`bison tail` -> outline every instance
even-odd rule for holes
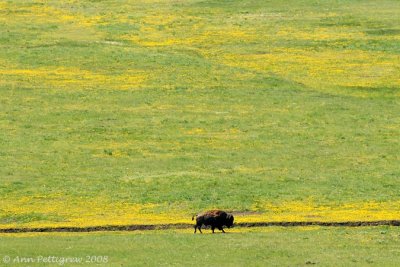
[[[192,220],[193,222],[194,218],[198,215],[196,214],[192,216]]]

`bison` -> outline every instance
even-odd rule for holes
[[[192,218],[193,221],[195,217],[196,219],[196,223],[194,227],[195,229],[194,233],[196,233],[197,229],[202,233],[201,229],[202,225],[208,226],[212,226],[211,227],[213,234],[216,227],[224,233],[223,226],[225,226],[229,228],[233,226],[233,223],[234,219],[233,215],[220,210],[211,210],[205,212],[201,214],[195,215]]]

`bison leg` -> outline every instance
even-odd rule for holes
[[[222,226],[219,226],[218,229],[224,233],[226,232],[224,231]]]
[[[215,228],[216,227],[212,226],[212,233],[214,233]]]
[[[201,234],[202,233],[201,229],[202,225],[202,223],[197,222],[194,227],[195,229],[194,233],[198,232],[197,231],[197,228]]]

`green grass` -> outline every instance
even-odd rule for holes
[[[0,237],[0,258],[8,255],[12,261],[18,257],[32,258],[53,256],[61,258],[74,257],[83,258],[84,263],[75,265],[67,263],[63,266],[194,266],[202,265],[231,266],[305,266],[309,265],[324,266],[397,266],[400,261],[400,251],[398,247],[399,229],[388,227],[342,228],[275,228],[255,229],[251,231],[243,229],[239,232],[223,234],[195,234],[179,231],[155,231],[135,233],[111,233],[73,234],[69,236],[64,234],[48,234],[44,236],[22,236],[14,235],[10,237],[4,235]],[[87,256],[108,256],[108,264],[101,264],[85,263]],[[61,266],[56,264],[31,263],[30,266]],[[25,265],[15,263],[4,266],[12,266]]]
[[[252,210],[260,203],[277,203],[312,199],[318,204],[337,205],[351,202],[398,201],[400,111],[399,94],[399,65],[393,59],[399,56],[398,35],[398,1],[252,1],[189,1],[169,3],[163,1],[148,3],[137,1],[84,1],[77,3],[54,1],[45,4],[37,1],[4,1],[0,33],[0,201],[18,204],[22,197],[30,197],[29,203],[37,206],[57,200],[65,202],[64,211],[70,205],[84,205],[85,201],[96,198],[108,203],[155,204],[157,210],[167,213],[179,210],[189,213],[212,207],[234,210]],[[341,86],[341,81],[321,70],[328,82],[315,82],[310,74],[315,65],[306,63],[305,71],[298,69],[297,62],[281,60],[275,70],[258,62],[256,69],[239,60],[227,62],[225,56],[258,55],[287,48],[287,59],[293,57],[292,51],[338,56],[330,65],[340,64],[342,51],[371,58],[356,58],[344,71],[349,73],[348,81],[354,81],[354,86]],[[0,208],[1,222],[21,219],[21,223],[42,218],[69,219],[57,211],[38,213],[31,207],[15,217],[12,210]],[[144,81],[125,90],[120,90],[130,76],[142,73],[147,77]],[[297,35],[282,36],[278,34],[281,29],[295,29]],[[235,32],[249,32],[253,37],[235,37]],[[328,37],[320,36],[316,28],[331,33]],[[37,74],[31,75],[12,70],[33,70]],[[53,74],[52,69],[68,70],[63,74]],[[377,66],[367,65],[372,59],[377,60]],[[363,78],[371,82],[369,86],[362,83]],[[376,77],[369,76],[376,68]]]
[[[180,222],[203,209],[218,208],[236,211],[257,211],[236,219],[242,222],[258,216],[263,219],[324,220],[365,220],[398,218],[399,214],[400,90],[400,1],[314,0],[267,1],[263,0],[194,0],[176,1],[140,0],[69,1],[9,0],[0,2],[0,227],[80,226],[84,225]],[[398,245],[399,229],[390,227],[360,228],[260,228],[231,230],[229,234],[195,235],[188,231],[157,231],[126,233],[0,235],[0,266],[4,256],[17,257],[57,256],[66,257],[109,256],[109,266],[187,266],[196,265],[237,266],[298,266],[315,264],[319,266],[397,266],[400,261]]]

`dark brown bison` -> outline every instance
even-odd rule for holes
[[[200,233],[202,233],[201,229],[202,225],[208,226],[212,226],[211,227],[213,234],[216,227],[224,233],[223,226],[225,226],[229,228],[233,226],[233,224],[234,218],[232,214],[229,214],[224,211],[218,210],[211,210],[204,212],[204,213],[193,216],[192,219],[196,218],[196,223],[194,227],[195,229],[194,233],[196,233],[197,229],[199,229]]]

